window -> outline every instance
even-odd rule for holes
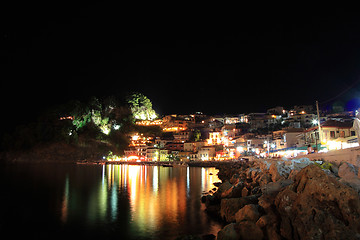
[[[345,136],[345,132],[343,131],[340,132],[340,137],[344,138]]]
[[[351,136],[355,136],[355,134],[356,136],[355,131],[351,131]]]
[[[330,131],[330,136],[331,138],[335,138],[335,131]]]

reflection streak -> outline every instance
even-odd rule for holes
[[[220,180],[217,177],[217,170],[214,168],[202,168],[178,167],[168,168],[156,166],[122,165],[103,165],[101,171],[101,179],[98,183],[98,188],[92,188],[92,192],[88,201],[85,215],[91,216],[91,220],[92,224],[100,223],[115,222],[119,220],[123,216],[124,202],[120,203],[120,199],[127,201],[130,207],[129,219],[130,225],[129,231],[141,236],[166,228],[171,225],[172,231],[179,231],[187,227],[191,229],[194,225],[198,223],[199,200],[202,192],[208,191],[213,187],[212,183]],[[68,214],[69,205],[73,204],[77,205],[80,203],[69,201],[69,195],[70,181],[68,176],[65,181],[65,187],[62,204],[61,215],[61,221],[66,222],[69,217]],[[81,206],[73,206],[74,210]],[[202,229],[196,229],[192,231],[199,231]]]

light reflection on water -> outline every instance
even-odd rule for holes
[[[87,186],[87,192],[79,187],[78,177],[65,176],[60,218],[65,228],[80,225],[90,229],[97,228],[115,235],[123,234],[132,239],[168,239],[187,234],[216,234],[221,226],[206,215],[200,201],[201,194],[213,188],[213,182],[219,181],[216,168],[165,167],[157,166],[125,165],[102,165],[97,167],[101,173],[98,180],[89,182],[91,187]],[[77,166],[85,169],[91,166]],[[88,184],[82,179],[82,184]]]

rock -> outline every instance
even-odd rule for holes
[[[288,179],[290,179],[294,180],[295,178],[295,177],[300,170],[294,169],[290,172],[290,173],[288,177]]]
[[[222,193],[226,191],[232,187],[234,185],[230,184],[230,183],[229,181],[225,181],[225,182],[218,186],[218,188],[217,192],[221,194]]]
[[[260,186],[260,187],[267,184],[272,181],[271,178],[271,176],[269,174],[265,173],[264,173],[258,178],[258,182]]]
[[[213,185],[217,187],[218,187],[223,183],[221,182],[214,182]]]
[[[244,197],[249,195],[249,190],[245,187],[244,186],[241,192],[241,196],[243,196]]]
[[[257,186],[252,189],[251,190],[251,195],[261,194],[261,188],[258,186]]]
[[[336,176],[338,176],[338,172],[339,170],[338,166],[337,166],[334,164],[332,164],[330,168],[331,172]]]
[[[308,159],[310,158],[302,158],[298,159],[294,159],[289,161],[291,169],[297,170],[299,171],[304,168],[311,164],[313,164],[313,162]]]
[[[271,176],[272,181],[275,182],[282,179],[286,179],[289,175],[292,168],[284,163],[279,161],[280,162],[276,162],[272,163],[269,169],[269,172]]]
[[[227,225],[222,229],[218,232],[217,236],[217,240],[236,240],[240,239],[240,237],[238,233],[236,232],[234,227],[235,225],[235,223],[231,223]]]
[[[235,215],[237,211],[243,207],[248,204],[253,204],[258,202],[258,196],[254,195],[245,197],[237,198],[227,198],[221,199],[220,210],[220,216],[227,222],[234,222],[235,220]]]
[[[360,179],[357,177],[351,177],[353,178],[345,177],[347,178],[342,178],[338,181],[352,188],[358,192],[359,194],[360,192]]]
[[[235,214],[235,218],[236,222],[249,221],[251,221],[255,223],[259,218],[260,216],[259,209],[259,205],[249,204],[243,207]]]
[[[263,161],[262,161],[259,163],[261,172],[265,172],[265,171],[269,170],[269,169],[271,165],[272,164],[265,160]]]
[[[238,183],[225,191],[222,192],[221,195],[222,198],[237,198],[242,196],[242,190],[244,185],[242,181],[239,181]]]
[[[276,217],[273,215],[271,215],[267,214],[262,216],[257,220],[256,225],[260,227],[260,228],[264,228],[268,225],[270,225],[276,223]]]
[[[254,222],[250,221],[242,221],[244,222],[236,223],[234,226],[235,231],[238,233],[239,237],[239,239],[246,240],[259,240],[263,239],[264,236],[262,231]]]
[[[271,180],[274,182],[275,182],[281,179],[281,176],[277,169],[277,163],[273,163],[273,165],[272,163],[269,169],[269,172],[271,176]]]
[[[238,175],[237,173],[233,175],[230,180],[230,183],[235,185],[236,184],[239,182],[240,178],[239,173]]]
[[[281,219],[280,226],[280,235],[286,239],[355,239],[360,236],[360,200],[357,192],[350,188],[340,183],[333,177],[326,175],[318,166],[310,165],[300,171],[296,176],[293,184],[287,187],[276,196],[275,203],[276,209],[280,215]]]
[[[208,214],[213,216],[217,218],[220,218],[220,200],[217,198],[211,195],[207,195],[206,197],[205,195],[205,201],[206,211]]]
[[[349,163],[345,162],[341,164],[338,170],[338,173],[339,177],[344,178],[348,178],[348,179],[352,178],[357,177],[358,173],[358,170],[354,167],[355,166]]]
[[[280,180],[276,182],[272,182],[267,184],[262,187],[261,188],[262,193],[265,194],[271,195],[276,194],[283,188],[294,183],[295,182],[291,179],[286,179],[284,180]]]

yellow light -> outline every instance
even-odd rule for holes
[[[130,161],[138,160],[139,158],[139,156],[134,156],[136,155],[127,157],[127,160]]]
[[[139,135],[133,135],[132,138],[133,141],[135,141],[139,140]]]

